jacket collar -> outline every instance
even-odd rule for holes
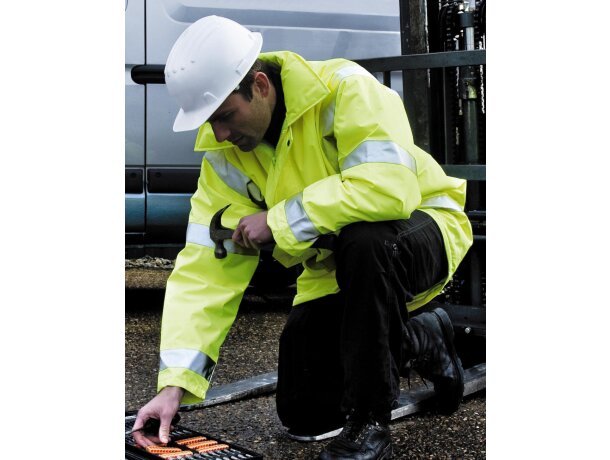
[[[306,61],[298,54],[288,51],[261,53],[258,57],[263,60],[277,64],[281,67],[281,78],[285,98],[286,112],[285,126],[290,126],[308,110],[325,98],[331,92],[326,85]],[[214,150],[235,147],[228,141],[220,143],[216,141],[210,124],[206,122],[199,130],[195,144],[195,151]]]

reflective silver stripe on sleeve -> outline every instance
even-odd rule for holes
[[[189,222],[187,227],[186,242],[200,245],[215,249],[215,245],[210,236],[210,231],[208,226],[192,222]],[[245,248],[233,242],[233,241],[229,239],[224,241],[224,246],[228,253],[253,256],[258,255],[258,251],[249,248]]]
[[[296,239],[300,242],[309,241],[317,237],[321,234],[316,228],[305,211],[302,201],[302,193],[300,193],[286,201],[285,206],[287,221]]]
[[[463,211],[463,207],[458,204],[457,202],[447,195],[441,195],[439,196],[433,197],[425,199],[420,205],[419,208],[441,208],[450,209],[456,211]]]
[[[159,370],[161,371],[167,368],[186,368],[204,377],[209,381],[216,365],[215,361],[201,351],[192,349],[172,349],[168,350],[164,350],[160,352],[160,361]]]
[[[205,157],[216,173],[229,187],[241,195],[250,199],[250,195],[251,195],[258,199],[258,198],[263,196],[260,190],[252,180],[229,162],[223,153],[216,151],[205,152]],[[250,190],[250,194],[248,193],[249,188]]]
[[[392,141],[385,141],[369,140],[362,143],[357,147],[347,156],[343,162],[341,169],[343,171],[355,166],[365,163],[390,163],[403,165],[410,169],[413,173],[417,174],[416,162],[414,157]]]
[[[335,98],[333,100],[321,115],[321,123],[323,135],[324,136],[330,135],[333,131],[335,108]],[[345,78],[355,75],[359,75],[376,79],[372,74],[362,67],[357,65],[352,65],[340,69],[335,72],[334,78],[338,78],[337,84]]]

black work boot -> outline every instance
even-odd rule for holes
[[[392,447],[389,427],[370,418],[357,418],[352,416],[347,422],[342,431],[332,442],[330,442],[320,454],[318,460],[385,460],[392,458]]]
[[[448,415],[454,412],[458,409],[462,399],[464,390],[464,373],[461,361],[456,352],[453,341],[454,337],[453,326],[447,313],[442,308],[437,308],[432,311],[420,314],[411,319],[406,326],[406,352],[409,359],[403,371],[409,376],[409,369],[415,370],[422,378],[433,382],[436,397],[437,409],[440,413]]]

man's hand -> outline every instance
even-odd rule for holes
[[[271,230],[267,224],[267,211],[264,211],[241,218],[234,233],[233,232],[232,240],[236,243],[244,247],[258,249],[265,244],[273,241],[273,236]]]
[[[139,410],[133,426],[133,431],[142,428],[148,419],[153,418],[160,420],[160,426],[158,436],[152,435],[146,435],[141,431],[137,431],[132,434],[137,444],[143,447],[169,442],[169,435],[171,428],[171,420],[177,412],[183,395],[185,390],[179,387],[164,387],[155,397]]]

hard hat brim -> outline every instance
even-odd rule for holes
[[[229,85],[228,89],[224,94],[220,94],[218,98],[211,104],[207,104],[194,110],[186,111],[180,108],[173,125],[173,132],[182,132],[197,129],[207,121],[210,117],[234,90],[241,81],[245,75],[239,76],[236,76],[234,84]],[[259,55],[262,48],[263,39],[261,33],[253,33],[254,39],[254,45],[245,60],[248,60],[247,69],[249,70]]]

